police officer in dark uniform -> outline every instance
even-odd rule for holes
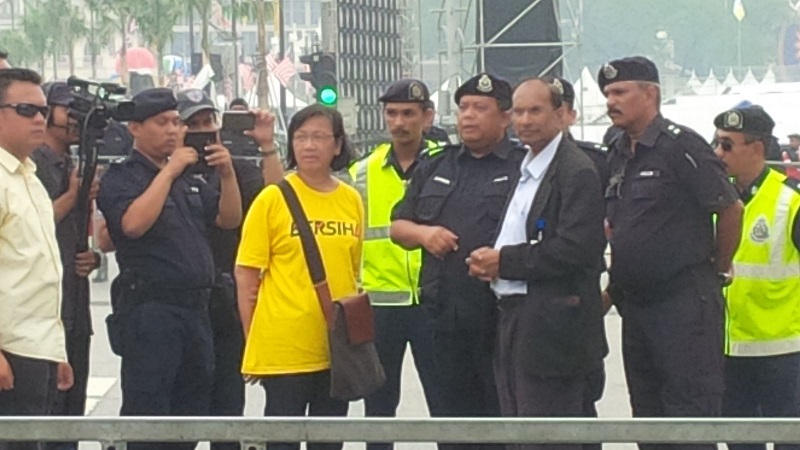
[[[79,178],[70,155],[70,145],[79,142],[78,125],[68,117],[68,110],[72,102],[69,88],[65,82],[51,82],[43,85],[47,104],[53,108],[48,119],[44,145],[33,152],[31,156],[37,167],[36,174],[52,198],[56,222],[56,234],[63,267],[62,292],[62,320],[64,324],[68,359],[73,369],[74,381],[72,388],[65,392],[59,392],[53,413],[57,415],[69,415],[82,416],[85,412],[87,386],[89,374],[89,360],[92,329],[88,275],[99,265],[99,255],[91,250],[78,253],[77,249],[81,240],[86,241],[85,230],[80,230],[76,209],[78,198]],[[78,443],[58,444],[60,448],[76,448]],[[95,188],[91,194],[97,193]]]
[[[451,144],[451,140],[446,130],[434,124],[435,112],[435,105],[432,100],[427,100],[425,103],[427,109],[431,110],[433,113],[430,119],[429,125],[424,128],[423,135],[424,139],[438,142],[442,146]]]
[[[491,245],[506,202],[520,175],[519,167],[526,154],[525,149],[509,140],[506,131],[510,121],[512,89],[508,82],[484,72],[465,82],[455,93],[455,100],[458,105],[458,126],[463,145],[447,147],[444,151],[421,164],[412,177],[404,198],[393,211],[391,238],[405,248],[423,248],[423,260],[420,279],[422,305],[428,308],[434,319],[435,335],[434,349],[439,377],[442,381],[439,398],[444,416],[498,416],[499,412],[496,387],[492,366],[492,359],[496,322],[496,298],[487,283],[469,276],[466,259],[474,249]],[[440,444],[440,448],[496,448],[488,445],[456,445]]]
[[[213,345],[208,309],[209,295],[215,281],[215,268],[207,234],[211,225],[227,229],[237,228],[241,220],[241,199],[229,152],[219,144],[206,146],[206,164],[216,170],[221,180],[219,191],[188,169],[198,161],[199,155],[194,149],[182,146],[185,129],[181,123],[175,98],[170,89],[156,88],[143,91],[132,98],[136,110],[128,127],[134,139],[134,147],[127,159],[111,165],[102,179],[97,202],[106,219],[108,231],[115,247],[120,273],[112,285],[112,316],[107,320],[112,347],[121,356],[122,402],[121,415],[178,416],[208,415],[213,375]],[[133,447],[169,448],[173,445],[159,444],[137,444]],[[175,448],[191,448],[195,444],[175,444]]]
[[[634,417],[711,417],[720,415],[724,387],[723,356],[723,303],[721,288],[730,277],[731,261],[739,241],[743,207],[722,166],[705,140],[693,131],[663,118],[659,113],[660,91],[658,71],[654,63],[643,57],[632,57],[610,62],[601,68],[598,79],[607,101],[608,112],[615,126],[623,130],[609,148],[610,183],[606,192],[608,221],[611,237],[612,261],[608,292],[620,311],[623,321],[623,352],[627,383]],[[664,446],[640,445],[640,448],[660,448]],[[715,444],[694,446],[713,449]],[[717,213],[716,228],[712,218]]]

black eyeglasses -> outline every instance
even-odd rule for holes
[[[17,104],[0,104],[0,108],[6,109],[4,108],[13,109],[19,115],[23,117],[31,118],[35,117],[37,113],[41,114],[46,120],[51,112],[51,106],[43,106],[27,103],[19,103]]]

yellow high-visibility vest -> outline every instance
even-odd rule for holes
[[[389,142],[377,146],[369,156],[357,162],[350,167],[349,172],[353,185],[360,193],[364,204],[366,223],[365,236],[363,245],[361,279],[362,288],[369,294],[372,304],[378,306],[407,306],[419,303],[418,292],[419,275],[422,257],[420,249],[408,251],[391,242],[389,235],[392,208],[402,199],[405,192],[406,183],[391,165],[387,163],[392,146]],[[426,141],[427,148],[423,150],[430,156],[441,151],[441,147],[433,141]]]
[[[792,239],[793,223],[800,206],[800,193],[786,184],[786,176],[770,168],[765,180],[745,207],[741,241],[734,258],[734,281],[726,290],[727,311],[726,320],[726,355],[745,357],[781,355],[800,351],[800,255]]]

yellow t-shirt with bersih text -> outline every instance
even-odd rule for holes
[[[288,207],[278,187],[273,185],[264,189],[255,200],[245,219],[236,265],[260,269],[263,275],[244,354],[242,373],[250,375],[274,375],[316,372],[330,368],[330,362],[326,324],[306,263],[300,238]],[[336,189],[328,193],[316,191],[307,186],[297,174],[291,174],[285,177],[296,192],[314,233],[319,247],[332,297],[336,299],[356,294],[358,273],[360,266],[364,212],[360,196],[356,190],[341,182]]]

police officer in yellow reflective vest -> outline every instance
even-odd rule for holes
[[[798,395],[800,391],[800,223],[800,190],[798,182],[765,165],[766,144],[772,139],[774,120],[759,106],[727,110],[716,117],[715,153],[726,164],[729,175],[735,178],[735,184],[745,205],[741,241],[733,261],[732,281],[726,290],[727,311],[725,356],[725,378],[726,388],[723,404],[723,415],[737,417],[798,417]],[[764,449],[766,444],[728,445],[740,449]],[[776,445],[785,449],[790,445]]]
[[[364,202],[367,221],[362,262],[362,287],[368,292],[374,308],[376,329],[376,346],[387,376],[387,382],[377,393],[365,400],[366,416],[393,417],[399,402],[402,365],[407,345],[410,344],[429,410],[436,414],[436,385],[432,344],[433,332],[431,320],[419,305],[418,286],[421,257],[421,250],[407,251],[392,243],[389,237],[391,209],[403,197],[406,185],[412,173],[422,160],[441,151],[438,143],[423,139],[423,129],[430,120],[433,112],[428,106],[429,90],[422,81],[415,79],[404,79],[394,82],[379,99],[383,104],[384,117],[391,136],[391,142],[380,144],[366,157],[353,164],[349,170],[354,186],[358,189]],[[369,443],[368,450],[391,448],[391,444]]]

